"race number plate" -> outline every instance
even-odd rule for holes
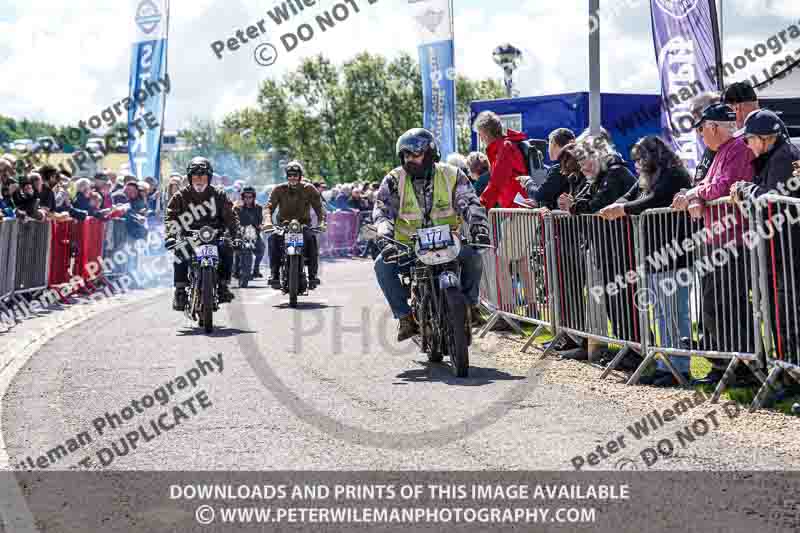
[[[303,233],[287,233],[286,238],[287,244],[295,246],[303,244]]]
[[[445,248],[454,245],[454,243],[450,227],[447,225],[443,225],[421,229],[416,232],[419,238],[419,244],[420,250],[435,250]]]
[[[218,258],[219,253],[216,245],[200,245],[197,250],[197,257],[202,259],[209,258]]]

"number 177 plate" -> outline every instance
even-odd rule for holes
[[[421,250],[428,250],[445,248],[454,244],[450,227],[447,225],[442,225],[429,228],[420,229],[416,232],[419,238],[419,245]]]

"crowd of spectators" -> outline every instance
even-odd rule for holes
[[[315,182],[313,183],[322,196],[324,206],[330,212],[341,210],[371,211],[374,205],[376,195],[378,187],[378,183],[356,182],[338,184],[330,188],[323,182]]]
[[[484,207],[522,207],[515,202],[520,194],[529,206],[558,210],[574,215],[595,214],[606,220],[616,220],[654,208],[686,210],[693,219],[709,227],[719,218],[718,212],[707,204],[719,198],[731,198],[734,203],[752,202],[766,192],[786,191],[785,184],[793,175],[800,175],[800,149],[791,143],[786,125],[777,114],[760,108],[755,90],[747,82],[733,83],[722,94],[704,93],[693,100],[693,127],[706,149],[692,176],[682,161],[659,136],[646,136],[635,143],[630,154],[619,154],[609,133],[603,129],[596,135],[559,128],[548,134],[548,157],[553,161],[542,184],[528,176],[523,155],[517,145],[526,135],[503,127],[499,117],[491,111],[480,112],[473,126],[487,151],[470,153],[466,158],[452,153],[447,162],[460,168],[470,177]],[[753,332],[753,315],[745,283],[733,283],[748,277],[747,261],[731,261],[698,283],[703,313],[698,319],[703,350],[753,352],[755,335],[736,334],[740,329]],[[625,251],[613,249],[613,242],[625,243],[622,234],[614,238],[612,229],[601,244],[585,237],[582,250],[561,249],[578,263],[590,253],[605,285],[625,274],[614,259]],[[606,292],[604,301],[611,329],[621,338],[638,338],[629,289],[625,288],[613,294]],[[673,299],[676,309],[656,309],[653,319],[662,333],[675,331],[665,323],[677,317],[681,344],[692,336],[688,287],[682,287]],[[552,348],[564,358],[588,359],[586,341],[565,336]],[[594,305],[591,298],[585,303],[586,266],[575,268],[580,295],[571,301],[580,308],[568,310],[583,319],[586,305]],[[653,372],[648,372],[641,382],[663,386],[676,383],[665,365],[659,358]],[[647,282],[650,289],[685,265],[685,256],[654,273]],[[716,383],[722,378],[727,360],[713,360],[711,373],[694,383]],[[669,361],[687,380],[691,379],[688,357],[671,356]],[[663,228],[662,244],[686,237],[675,228]],[[631,353],[624,367],[635,369],[643,359]],[[745,368],[735,378],[745,383],[751,378]],[[599,360],[606,365],[614,355],[606,352]],[[629,155],[636,171],[631,173],[625,159]],[[678,339],[661,338],[672,346]],[[716,240],[710,245],[720,247],[726,243]],[[787,193],[800,198],[800,190]],[[734,339],[740,339],[740,345],[732,345]]]
[[[18,219],[22,221],[81,221],[91,218],[102,220],[123,219],[132,238],[139,239],[146,237],[149,218],[151,227],[159,219],[161,207],[164,203],[156,181],[151,176],[139,181],[134,175],[116,173],[108,168],[90,178],[74,176],[67,170],[46,164],[35,167],[9,153],[0,157],[0,183],[2,190],[0,201],[0,219]]]

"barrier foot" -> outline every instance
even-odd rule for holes
[[[517,322],[503,315],[500,315],[500,319],[501,318],[518,334],[524,336],[524,332]]]
[[[652,352],[646,356],[641,364],[637,368],[634,373],[626,383],[628,385],[633,385],[637,384],[643,372],[654,359],[656,355],[656,352]]]
[[[552,350],[553,352],[553,347],[567,334],[563,332],[559,332],[556,336],[550,343],[544,351],[541,357],[542,360],[547,357]]]
[[[781,368],[778,366],[774,366],[770,372],[767,379],[758,391],[751,404],[749,411],[752,412],[760,408],[765,400],[774,388],[774,385],[781,373]]]
[[[526,353],[526,350],[533,344],[535,340],[541,332],[544,326],[539,325],[524,345],[521,350],[522,353]]]
[[[480,330],[478,334],[478,338],[483,338],[491,329],[496,323],[500,316],[499,312],[494,312],[489,319],[486,325]]]
[[[727,387],[729,380],[733,378],[736,366],[738,366],[739,360],[737,357],[733,357],[731,361],[726,369],[711,398],[711,403],[717,403],[722,394]]]
[[[630,349],[627,345],[621,350],[620,350],[611,362],[606,367],[601,374],[600,379],[605,379],[616,367],[622,359],[623,359]]]
[[[661,359],[665,365],[679,383],[681,387],[688,387],[690,384],[686,380],[681,373],[676,370],[669,358],[669,357],[661,353]]]
[[[19,322],[19,321],[15,313],[2,301],[0,301],[0,310],[3,310],[6,315],[14,318],[15,323]]]
[[[758,380],[762,384],[766,382],[767,377],[760,368],[755,367],[756,361],[742,361],[749,369]]]

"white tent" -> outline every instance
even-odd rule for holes
[[[782,73],[777,74],[785,76],[781,79],[774,77],[767,81],[756,86],[759,98],[793,98],[800,97],[800,60],[791,65]]]

